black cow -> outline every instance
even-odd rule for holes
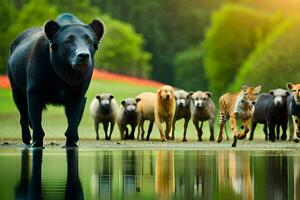
[[[25,144],[30,144],[31,137],[30,133],[29,126],[33,129],[33,139],[31,147],[43,147],[43,142],[44,132],[41,125],[42,115],[42,111],[47,104],[60,105],[65,106],[65,112],[68,122],[68,127],[65,133],[66,139],[66,147],[77,147],[76,143],[79,139],[78,134],[78,127],[81,120],[86,100],[85,94],[89,86],[93,70],[94,60],[94,56],[100,40],[104,32],[104,25],[98,20],[93,20],[88,26],[71,14],[61,14],[55,21],[51,20],[46,22],[43,28],[35,28],[27,29],[22,33],[12,42],[8,62],[8,74],[12,89],[14,101],[20,113],[20,122],[22,130],[22,139]]]
[[[275,140],[275,127],[278,126],[278,130],[281,125],[283,132],[280,140],[286,140],[287,136],[286,134],[288,119],[288,114],[287,97],[291,94],[286,90],[280,89],[270,90],[269,94],[261,94],[257,101],[252,119],[252,123],[250,135],[250,140],[252,140],[257,123],[261,123],[265,125],[264,128],[264,132],[266,136],[266,141],[268,138],[268,129],[269,131],[269,139],[274,142]]]

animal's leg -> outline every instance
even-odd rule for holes
[[[136,127],[136,125],[131,125],[131,132],[129,138],[129,139],[134,140],[135,138],[134,139],[134,134]]]
[[[45,134],[41,124],[42,116],[42,111],[45,105],[41,98],[38,95],[34,94],[32,94],[29,90],[28,95],[28,105],[29,117],[32,124],[33,134],[33,143],[32,141],[31,147],[43,147],[43,138]]]
[[[287,139],[287,135],[286,132],[287,131],[288,121],[284,121],[283,123],[282,121],[282,125],[281,123],[283,134],[282,132],[281,140],[286,140]]]
[[[214,141],[214,118],[209,120],[210,134],[210,141]]]
[[[294,129],[295,135],[297,138],[300,138],[300,117],[297,116],[293,116],[294,125]]]
[[[249,140],[253,140],[254,136],[254,132],[257,125],[257,123],[252,121],[251,124],[251,128]]]
[[[242,121],[242,123],[244,128],[242,133],[240,134],[238,134],[238,139],[242,139],[246,138],[247,134],[248,133],[250,129],[249,129],[251,121],[251,118],[249,118]]]
[[[155,122],[159,130],[161,139],[162,141],[166,141],[166,138],[164,134],[161,122],[160,118],[157,116],[155,118]]]
[[[110,128],[109,140],[111,140],[111,136],[114,128],[115,122],[116,121],[111,121]]]
[[[239,134],[237,127],[235,114],[233,114],[232,116],[231,114],[229,121],[230,119],[230,127],[233,132],[234,135],[236,136],[240,135]]]
[[[187,141],[186,136],[187,129],[190,118],[185,118],[184,124],[184,128],[183,137],[182,141],[185,142]]]
[[[149,124],[147,136],[146,140],[149,141],[151,132],[152,132],[153,127],[154,123],[154,120],[151,120]]]
[[[194,125],[197,131],[198,139],[198,141],[202,141],[201,135],[202,137],[201,131],[200,133],[201,130],[199,126],[199,121],[195,120],[193,120]]]
[[[17,107],[20,114],[20,121],[22,136],[22,140],[24,144],[29,145],[30,143],[31,137],[29,127],[28,109],[26,94],[25,96],[22,92],[22,91],[19,90],[13,81],[14,80],[10,80],[12,88],[12,92],[14,101]]]
[[[173,138],[174,141],[175,133],[175,127],[176,119],[173,119],[172,124],[172,137],[170,138]]]
[[[174,140],[174,138],[169,136],[170,134],[172,123],[172,119],[168,119],[167,121],[166,119],[166,129],[165,133],[166,137],[172,140]]]
[[[273,142],[275,142],[275,125],[270,123],[268,124],[269,134],[269,139]]]
[[[280,124],[277,124],[276,127],[276,139],[279,140],[280,134]]]
[[[65,111],[68,121],[68,127],[65,133],[65,135],[67,138],[66,145],[64,146],[69,147],[77,147],[77,146],[76,142],[79,140],[78,133],[78,127],[80,123],[84,109],[86,101],[86,97],[82,97],[80,98],[72,99],[70,102],[66,103],[65,107]]]
[[[232,144],[232,147],[236,147],[237,141],[237,136],[234,135],[234,140]]]
[[[94,126],[96,134],[96,140],[99,140],[99,132],[98,134],[99,128],[99,124],[95,119],[94,124]]]
[[[220,143],[222,142],[223,138],[223,129],[226,123],[226,115],[220,111],[219,114],[219,132],[217,142]],[[226,134],[227,136],[227,132],[226,130]]]
[[[294,138],[294,122],[292,121],[294,121],[292,116],[288,116],[289,131],[289,141],[292,141]]]
[[[127,126],[124,128],[125,132],[125,140],[129,139],[129,132]]]
[[[263,130],[265,134],[265,140],[268,140],[268,127],[265,123],[263,129]]]
[[[142,119],[140,124],[141,132],[141,139],[144,140],[144,133],[145,135],[144,124],[145,120],[143,119]],[[138,137],[138,139],[139,139],[139,138]]]
[[[107,134],[109,123],[110,122],[106,121],[104,123],[103,121],[103,126],[105,134],[105,140],[109,140],[108,133]]]

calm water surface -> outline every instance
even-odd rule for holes
[[[140,151],[116,150],[112,151],[94,150],[68,150],[50,149],[30,151],[26,150],[0,149],[0,199],[120,199],[241,199],[300,199],[300,151],[231,151],[227,150],[217,151],[169,151],[165,150],[151,151]]]

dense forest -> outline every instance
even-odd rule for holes
[[[0,72],[5,73],[9,46],[14,37],[25,29],[34,26],[42,26],[47,19],[55,19],[58,14],[64,12],[70,12],[77,16],[84,22],[88,23],[94,18],[99,18],[105,23],[106,31],[96,58],[96,67],[110,71],[135,76],[148,78],[156,80],[189,90],[211,90],[218,95],[227,90],[238,90],[243,83],[253,84],[262,84],[264,91],[277,87],[284,87],[286,81],[298,81],[300,76],[299,66],[300,60],[297,55],[300,42],[298,38],[300,18],[297,12],[300,7],[300,0],[191,0],[187,1],[181,0],[121,0],[75,0],[71,1],[63,0],[0,0],[1,4],[0,11]]]

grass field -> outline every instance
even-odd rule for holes
[[[115,81],[103,80],[93,80],[87,93],[87,102],[82,120],[79,129],[79,135],[81,139],[91,139],[95,138],[95,134],[92,119],[89,112],[89,105],[93,97],[98,93],[108,92],[113,94],[119,103],[123,99],[127,97],[134,97],[138,94],[145,91],[156,91],[157,87],[145,86]],[[19,121],[19,114],[14,104],[10,89],[0,89],[0,139],[14,139],[21,138],[21,135]],[[43,112],[43,119],[42,123],[46,134],[45,139],[57,138],[56,139],[64,138],[64,133],[66,129],[67,125],[63,107],[57,107],[49,106],[47,110]],[[197,140],[197,135],[194,126],[190,121],[187,134],[187,139]],[[183,124],[183,120],[179,120],[176,125],[175,138],[182,140]],[[205,122],[203,128],[204,132],[203,139],[208,140],[209,135],[208,122]],[[158,129],[154,126],[151,138],[158,139],[159,137]],[[119,139],[120,135],[116,125],[112,137],[114,139]],[[104,139],[104,134],[101,125],[100,128],[100,139]],[[218,132],[217,123],[216,119],[215,128],[215,138]],[[263,134],[261,133],[255,137],[263,138]],[[146,129],[149,123],[145,123]],[[261,130],[259,126],[259,130]]]
[[[82,120],[79,129],[79,134],[80,138],[89,139],[95,138],[95,134],[92,119],[89,112],[89,105],[95,94],[99,93],[108,92],[113,94],[118,102],[127,97],[134,97],[138,94],[144,91],[151,91],[155,92],[158,88],[152,87],[140,86],[132,84],[119,82],[115,81],[93,80],[87,93],[87,102]],[[0,89],[0,138],[20,138],[19,114],[13,102],[11,91],[6,89]],[[45,139],[50,138],[64,138],[64,132],[67,125],[63,107],[48,106],[47,110],[43,112],[43,119],[42,123],[46,134]],[[182,139],[183,124],[182,120],[178,122],[176,129],[176,137]],[[192,123],[189,123],[188,138],[196,139],[196,133]],[[158,128],[154,127],[151,138],[159,138]],[[120,136],[116,125],[112,137],[113,138],[118,139]],[[104,139],[104,134],[102,130],[102,126],[100,126],[100,139]],[[207,125],[204,126],[205,133],[204,138],[208,138]],[[148,124],[149,123],[145,123],[147,128]]]

